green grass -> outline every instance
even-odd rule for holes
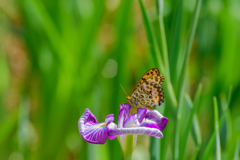
[[[52,1],[30,0],[4,1],[0,5],[0,116],[0,159],[10,159],[16,156],[30,159],[123,159],[121,148],[117,140],[108,140],[106,144],[97,146],[89,144],[82,140],[78,133],[77,122],[85,109],[89,108],[100,122],[104,121],[106,115],[114,113],[116,123],[118,111],[118,105],[126,102],[126,98],[115,91],[121,83],[130,96],[139,78],[150,68],[159,68],[165,79],[163,86],[165,97],[164,105],[155,108],[169,119],[169,123],[163,132],[164,139],[149,138],[138,136],[138,146],[134,151],[144,159],[220,159],[239,159],[239,144],[240,131],[238,125],[240,121],[240,75],[237,71],[240,67],[238,50],[240,29],[239,10],[239,2],[235,1],[181,1],[160,0],[152,1],[141,0],[135,1],[124,0],[120,1],[97,0],[91,1],[60,0]],[[110,71],[117,70],[116,77],[106,78],[102,72],[109,58],[117,62],[117,68],[109,66]]]

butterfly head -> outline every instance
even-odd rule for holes
[[[127,101],[132,105],[133,105],[132,98],[133,97],[127,96]]]

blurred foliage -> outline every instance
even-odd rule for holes
[[[164,0],[164,8],[161,1],[157,1],[101,0],[2,0],[0,6],[0,159],[18,160],[31,159],[123,159],[120,146],[116,139],[101,145],[88,144],[79,136],[77,123],[85,108],[89,108],[100,122],[110,113],[114,113],[116,120],[118,113],[118,105],[126,102],[126,97],[116,92],[116,88],[120,90],[119,83],[123,85],[129,95],[144,72],[152,68],[159,67],[166,78],[163,87],[166,96],[164,105],[156,108],[169,118],[169,124],[163,132],[164,138],[157,141],[148,137],[139,136],[137,146],[133,154],[133,159],[191,159],[210,159],[222,157],[222,159],[239,159],[240,115],[240,55],[238,51],[240,44],[240,1],[236,0],[227,1],[211,0],[183,0]],[[199,16],[193,17],[198,13],[195,6],[201,6]],[[217,140],[221,145],[216,146],[216,134]],[[197,26],[195,34],[194,21]],[[175,95],[177,103],[173,100]]]

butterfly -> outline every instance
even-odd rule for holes
[[[151,69],[144,74],[138,82],[131,96],[127,96],[127,100],[132,106],[136,106],[137,107],[142,106],[147,108],[151,110],[153,110],[153,108],[151,107],[160,106],[164,101],[164,93],[162,88],[161,87],[161,86],[164,81],[164,75],[159,72],[158,68],[155,68]]]

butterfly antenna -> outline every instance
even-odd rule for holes
[[[126,95],[127,96],[128,96],[122,85],[120,83],[121,88],[122,88]]]
[[[125,94],[123,94],[123,93],[116,89],[116,91],[124,95],[125,96]]]

